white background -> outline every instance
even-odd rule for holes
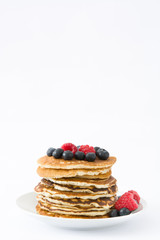
[[[40,1],[31,0],[25,1],[14,1],[0,0],[0,149],[1,169],[0,173],[1,181],[1,208],[0,212],[2,223],[0,232],[4,239],[85,239],[143,239],[158,239],[160,234],[159,223],[160,210],[159,205],[160,190],[158,185],[160,165],[159,151],[160,135],[160,113],[159,108],[160,96],[160,2],[153,0],[148,1],[138,0],[104,0],[91,1],[87,0],[75,1],[50,0]],[[136,219],[113,228],[86,232],[67,231],[54,228],[37,221],[18,211],[15,202],[17,197],[26,192],[32,191],[39,179],[36,173],[36,160],[45,154],[48,147],[59,147],[66,142],[72,142],[77,145],[84,144],[104,147],[113,155],[117,157],[117,162],[113,168],[113,176],[117,178],[119,189],[129,190],[134,189],[148,202],[148,208],[145,214]]]

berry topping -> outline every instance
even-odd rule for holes
[[[52,154],[55,150],[55,148],[49,148],[47,151],[47,156],[52,156]]]
[[[79,160],[84,160],[85,158],[85,154],[83,152],[79,151],[78,150],[75,154],[75,158]]]
[[[64,153],[63,158],[67,160],[67,159],[69,160],[73,158],[75,156],[76,159],[81,160],[86,160],[91,162],[95,160],[97,155],[98,159],[104,160],[108,159],[109,155],[108,151],[99,147],[95,147],[87,145],[81,145],[75,146],[74,144],[70,143],[66,143],[62,145],[61,148],[56,148],[58,149],[53,148],[49,148],[47,151],[47,156],[52,156],[56,158],[57,159],[62,157],[63,152],[69,151],[73,153],[73,154],[72,158],[70,153]],[[87,155],[88,153],[93,153],[88,155]],[[138,199],[136,195],[135,198],[136,199]],[[138,200],[137,201],[138,203]]]
[[[64,151],[62,155],[63,159],[67,160],[71,160],[73,157],[73,152],[69,150],[65,151]]]
[[[89,162],[93,162],[96,158],[96,154],[92,152],[90,152],[86,154],[86,160]]]
[[[77,148],[74,144],[70,143],[66,143],[61,146],[61,147],[64,151],[68,151],[66,150],[72,151],[72,152],[74,155],[77,150]]]
[[[98,149],[100,149],[100,147],[99,147],[94,147],[94,148],[97,153]]]
[[[95,149],[91,146],[87,145],[81,145],[79,149],[79,151],[84,152],[85,155],[90,152],[95,153]]]
[[[118,210],[116,209],[114,209],[110,211],[109,216],[111,217],[115,217],[119,215],[118,212]]]
[[[107,160],[109,156],[109,152],[104,149],[99,148],[96,153],[96,154],[98,157],[99,158],[102,160]]]
[[[118,211],[119,210],[122,208],[128,208],[129,211],[132,211],[138,208],[138,204],[136,202],[133,197],[133,194],[129,192],[124,193],[117,201],[116,200],[115,207]]]
[[[139,195],[136,191],[132,190],[129,190],[131,191],[127,191],[133,194],[133,198],[137,201],[138,205],[140,201],[140,196]]]
[[[61,158],[62,154],[64,151],[62,148],[57,148],[52,154],[52,156],[56,158],[56,159]]]
[[[131,213],[128,208],[124,208],[126,207],[122,208],[119,210],[119,214],[120,216],[129,215]]]

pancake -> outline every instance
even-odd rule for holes
[[[116,186],[115,189],[114,187],[112,192],[111,188],[108,190],[91,193],[83,192],[64,191],[62,191],[58,190],[53,187],[51,187],[41,183],[40,183],[35,187],[35,191],[39,193],[45,193],[46,196],[54,196],[54,198],[64,198],[62,199],[75,198],[92,199],[96,199],[100,197],[111,197],[115,195],[116,195],[117,190]]]
[[[92,206],[85,208],[87,207],[79,206],[68,205],[55,203],[49,201],[44,197],[42,195],[38,195],[37,198],[38,202],[42,202],[47,203],[52,205],[52,207],[58,209],[56,208],[64,209],[69,210],[67,209],[72,210],[79,210],[77,211],[81,210],[83,211],[90,210],[103,210],[107,208],[101,207],[96,207]]]
[[[43,178],[41,181],[41,183],[47,186],[52,187],[57,190],[61,191],[65,191],[80,192],[92,193],[92,194],[96,193],[101,194],[99,193],[104,194],[110,194],[115,195],[117,191],[117,186],[115,185],[111,186],[113,187],[101,188],[96,188],[92,186],[88,187],[87,188],[73,185],[63,185],[54,183],[49,180]]]
[[[97,210],[93,210],[87,209],[87,212],[86,210],[78,209],[73,209],[75,210],[67,208],[65,209],[66,208],[61,209],[63,208],[57,208],[48,203],[39,201],[38,204],[39,204],[41,208],[54,213],[63,214],[75,215],[94,216],[99,216],[107,214],[110,210],[109,209]]]
[[[85,219],[92,219],[103,218],[107,218],[109,217],[108,214],[101,216],[97,216],[93,217],[89,216],[81,216],[83,215],[79,216],[75,216],[67,214],[66,215],[64,214],[59,214],[55,213],[42,209],[39,205],[39,203],[36,207],[36,209],[37,213],[41,215],[53,217],[66,218],[70,218]]]
[[[112,165],[116,162],[116,158],[114,157],[110,157],[106,160],[100,160],[98,157],[94,162],[90,162],[83,160],[77,160],[74,158],[71,160],[57,159],[52,156],[50,157],[48,156],[44,156],[39,159],[38,160],[37,162],[39,166],[45,168],[62,169],[83,169],[96,169],[112,167]]]
[[[79,177],[81,178],[94,179],[105,179],[110,177],[112,172],[111,173],[111,168],[107,173],[103,174],[93,175],[95,176],[89,175],[85,175]]]
[[[61,169],[45,168],[43,166],[43,168],[39,166],[37,169],[37,172],[40,177],[58,178],[70,177],[74,177],[86,175],[88,176],[89,175],[94,176],[100,174],[104,174],[110,171],[110,168],[92,169],[94,170],[90,169]]]
[[[116,184],[117,180],[112,176],[108,177],[110,178],[104,179],[97,179],[93,180],[95,179],[79,178],[61,178],[57,179],[53,178],[46,178],[46,179],[51,181],[51,182],[63,185],[67,185],[68,187],[68,185],[84,187],[88,187],[93,186],[97,188],[103,188],[110,187]]]
[[[110,197],[104,197],[96,199],[88,199],[76,198],[70,199],[54,198],[54,196],[50,197],[45,195],[45,193],[42,193],[37,195],[37,200],[41,200],[46,201],[51,204],[51,203],[64,205],[66,207],[79,207],[87,209],[92,207],[103,208],[108,209],[112,207],[117,199],[117,197],[116,196]]]

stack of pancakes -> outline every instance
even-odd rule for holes
[[[42,177],[41,182],[35,187],[35,191],[38,193],[37,197],[38,203],[36,207],[37,213],[44,215],[55,217],[78,218],[104,218],[108,217],[108,213],[114,204],[117,199],[116,195],[117,191],[116,179],[111,176],[111,167],[116,161],[116,157],[110,157],[106,160],[101,160],[97,158],[94,162],[90,162],[83,160],[77,160],[73,158],[72,160],[56,159],[54,157],[44,156],[38,160],[38,165],[37,172],[40,177]]]

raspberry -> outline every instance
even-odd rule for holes
[[[139,195],[136,191],[132,190],[129,190],[131,191],[127,191],[133,194],[133,198],[138,202],[139,205],[140,200],[140,196]]]
[[[85,155],[90,152],[96,153],[95,152],[95,151],[94,147],[87,145],[82,145],[79,147],[79,151],[86,153],[85,154]]]
[[[74,144],[70,143],[66,143],[62,145],[61,148],[65,151],[69,150],[70,152],[71,150],[74,155],[76,151],[77,153],[77,148]]]
[[[128,192],[125,193],[116,201],[115,206],[116,209],[119,210],[122,208],[126,208],[130,211],[132,211],[138,208],[138,205],[134,199],[134,197],[132,193]]]

